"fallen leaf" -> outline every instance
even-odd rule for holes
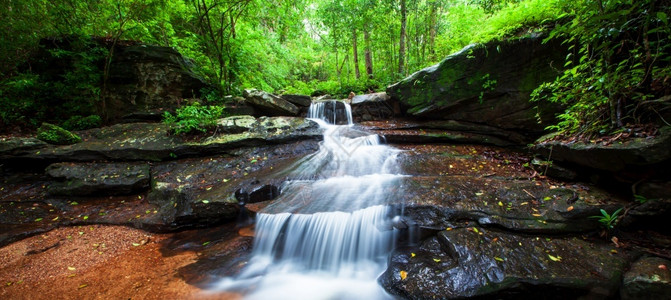
[[[202,200],[202,203],[207,204],[209,203],[209,200]]]
[[[454,229],[450,227],[448,227],[447,226],[446,231],[450,231]]]
[[[209,241],[202,243],[203,246],[206,246],[211,242]]]
[[[548,257],[553,261],[560,262],[562,258],[560,256],[556,256],[556,257],[549,254],[548,253]]]
[[[528,205],[528,202],[522,202],[524,203],[520,203],[520,206],[524,205]]]
[[[503,262],[505,260],[499,257],[495,257],[493,258],[497,261]]]
[[[415,257],[417,255],[415,253],[411,253],[411,257]]]
[[[498,203],[499,206],[503,207],[504,206],[502,202],[500,200]]]
[[[567,209],[567,211],[571,211],[575,208],[573,206],[569,206]]]
[[[78,288],[80,289],[84,288],[88,286],[87,284],[81,284]]]
[[[496,238],[492,239],[492,243],[497,242],[498,241],[498,237],[494,237]]]
[[[667,266],[663,264],[661,264],[657,267],[662,270],[667,270]]]
[[[442,260],[434,258],[433,261],[435,262],[439,262]]]
[[[400,274],[401,280],[405,280],[407,277],[408,272],[407,274],[407,272],[402,270],[401,272],[400,270]]]
[[[132,245],[136,247],[141,245],[138,243],[132,243]]]
[[[75,267],[68,266],[68,270],[73,271],[77,270],[76,269]]]
[[[536,217],[540,217],[543,215],[539,214],[532,214],[532,216]]]
[[[472,228],[474,232],[479,233],[479,230],[475,227]]]

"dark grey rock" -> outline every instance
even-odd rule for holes
[[[553,123],[555,114],[562,108],[548,103],[533,103],[529,102],[531,92],[542,83],[553,80],[563,64],[566,53],[565,48],[556,41],[544,43],[541,35],[506,41],[495,41],[485,44],[470,45],[459,52],[449,56],[438,64],[419,71],[399,82],[388,87],[387,92],[391,97],[400,101],[401,107],[406,114],[419,118],[441,119],[463,121],[485,124],[499,128],[516,130],[532,136],[542,133],[545,127]]]
[[[611,144],[597,143],[585,143],[581,142],[567,143],[559,141],[548,140],[544,137],[539,139],[532,149],[537,153],[550,160],[570,163],[599,170],[611,171],[612,172],[621,171],[631,167],[642,166],[649,166],[655,164],[662,163],[671,160],[671,126],[667,126],[659,129],[659,135],[653,138],[633,138],[620,142],[616,142]]]
[[[578,238],[551,238],[517,235],[480,228],[470,227],[441,231],[437,236],[427,239],[419,247],[407,247],[395,251],[391,256],[388,269],[378,278],[383,287],[390,293],[409,299],[518,299],[522,298],[557,299],[606,299],[614,297],[617,293],[622,274],[626,266],[626,257],[608,252],[612,246],[605,244],[593,244]]]
[[[52,195],[84,196],[93,195],[99,196],[104,195],[121,195],[134,193],[148,189],[150,181],[149,165],[140,163],[55,163],[46,168],[46,173],[57,180],[49,185],[48,189],[48,193]]]
[[[671,261],[665,259],[654,257],[644,257],[633,263],[629,271],[624,276],[623,283],[620,295],[622,300],[645,299],[671,299],[671,271],[668,270],[671,268]]]
[[[280,98],[300,107],[309,107],[312,102],[312,98],[310,96],[304,95],[284,94],[279,96]]]
[[[400,109],[397,102],[391,100],[391,99],[385,92],[375,93],[353,96],[351,103],[353,118],[357,121],[388,120],[400,114]]]
[[[255,90],[244,90],[243,95],[247,103],[257,109],[262,114],[266,116],[295,116],[299,114],[300,109],[295,105],[286,100],[272,94],[263,91]]]

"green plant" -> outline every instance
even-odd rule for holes
[[[619,216],[619,215],[623,209],[624,208],[619,208],[611,214],[610,214],[603,209],[599,209],[602,215],[592,216],[588,217],[590,218],[595,219],[607,230],[615,229],[614,228],[617,224]]]
[[[561,39],[570,52],[566,57],[563,72],[555,81],[541,86],[533,94],[533,99],[561,103],[568,107],[564,113],[558,115],[559,123],[547,128],[568,134],[590,138],[595,135],[614,133],[628,124],[639,124],[657,121],[659,107],[668,104],[664,104],[668,90],[659,87],[659,83],[668,80],[671,46],[668,41],[671,34],[668,18],[670,7],[667,3],[651,0],[634,1],[625,0],[621,1],[585,1],[584,6],[571,15],[571,20],[556,27],[550,34],[548,39]]]
[[[64,145],[74,144],[80,142],[81,142],[81,138],[77,135],[66,130],[58,126],[51,124],[47,123],[43,123],[37,130],[37,138],[43,141],[51,144]]]
[[[80,116],[76,115],[71,117],[62,123],[62,127],[68,130],[83,130],[93,128],[100,127],[102,123],[102,119],[97,115],[92,115],[85,117]]]
[[[646,203],[647,202],[651,200],[651,199],[646,198],[645,196],[639,195],[634,195],[634,200],[640,204]]]
[[[176,134],[184,134],[198,131],[204,134],[209,129],[215,127],[217,119],[222,116],[224,112],[224,108],[220,106],[204,106],[197,102],[178,108],[175,115],[168,112],[164,112],[164,118],[163,122],[169,126],[171,131]]]

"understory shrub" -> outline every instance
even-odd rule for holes
[[[196,132],[204,133],[216,126],[217,119],[221,117],[224,113],[224,108],[221,106],[204,106],[197,102],[178,108],[175,115],[165,111],[163,122],[169,126],[171,131],[175,134],[184,134]]]

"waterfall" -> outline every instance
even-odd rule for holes
[[[246,299],[384,299],[391,298],[376,282],[377,277],[385,270],[388,255],[394,245],[395,231],[391,225],[394,214],[391,208],[387,205],[398,191],[398,180],[403,176],[398,174],[396,159],[399,150],[381,144],[377,135],[353,129],[351,109],[347,103],[338,101],[315,102],[310,106],[308,117],[320,124],[324,131],[324,139],[317,152],[302,159],[287,170],[290,179],[282,186],[280,196],[257,214],[254,245],[250,261],[238,277],[223,279],[215,288],[219,290],[233,290],[242,292]]]

